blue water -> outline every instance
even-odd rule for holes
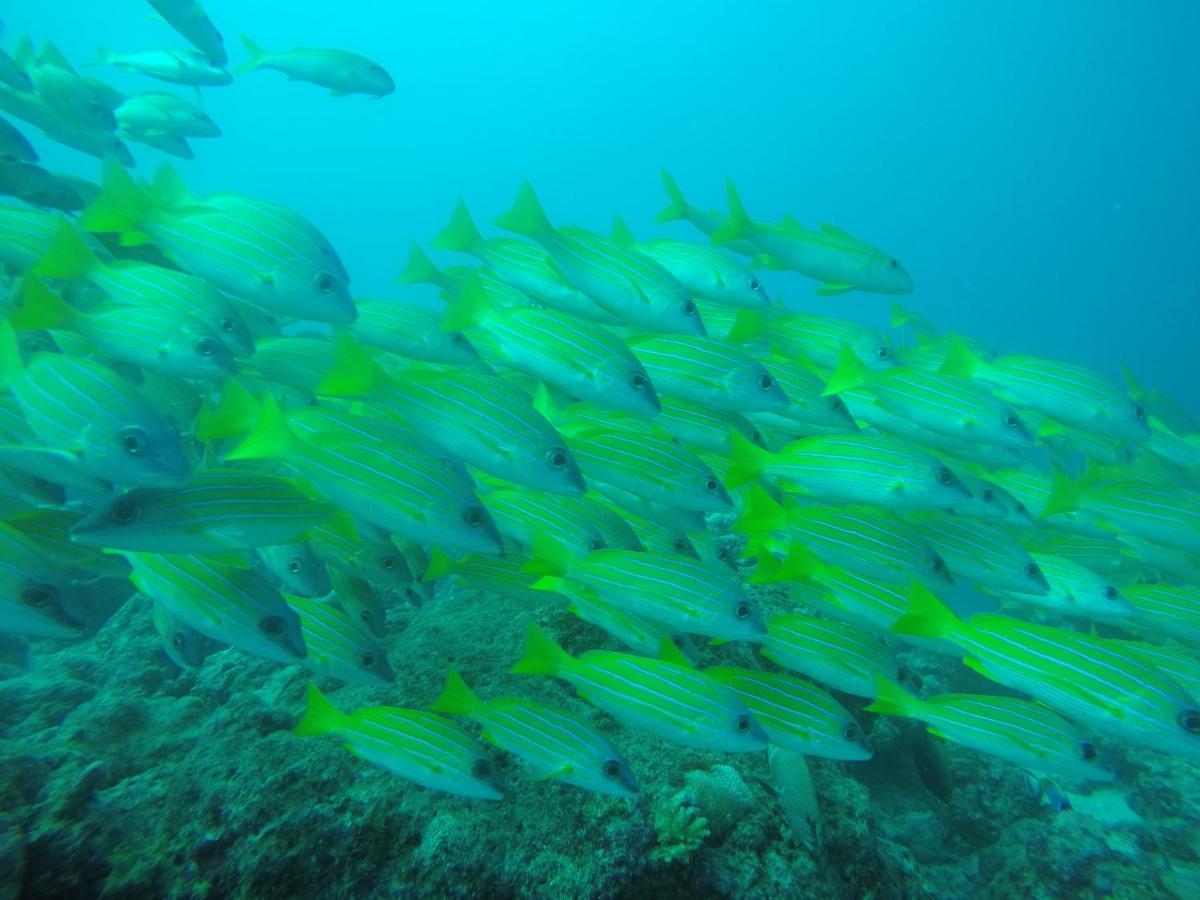
[[[272,50],[298,46],[345,46],[378,60],[396,77],[397,93],[380,101],[328,98],[321,89],[262,71],[205,93],[205,107],[226,133],[216,141],[194,141],[198,159],[176,164],[195,191],[234,190],[294,205],[325,230],[347,262],[357,296],[399,296],[390,279],[402,266],[409,240],[429,240],[461,194],[481,221],[506,208],[522,176],[534,182],[553,219],[603,229],[619,209],[639,235],[664,202],[657,171],[666,165],[697,205],[721,206],[723,176],[733,175],[753,216],[772,219],[789,212],[808,225],[827,220],[886,249],[902,260],[918,284],[909,302],[942,326],[978,335],[1004,351],[1046,354],[1085,363],[1115,376],[1124,362],[1143,380],[1200,407],[1195,361],[1200,309],[1200,6],[1188,0],[1133,5],[1104,2],[756,3],[751,13],[715,2],[505,3],[463,1],[451,4],[210,0],[204,5],[225,35],[234,66],[243,60],[239,31]],[[119,51],[183,45],[141,2],[18,1],[2,11],[10,35],[51,36],[73,60],[89,59],[98,43]],[[820,301],[811,282],[791,274],[770,277],[769,286],[790,303],[880,324],[887,320],[888,298],[858,294]],[[96,176],[98,163],[40,140],[50,167]],[[124,90],[159,89],[155,82],[98,68],[95,73]],[[144,173],[152,173],[158,154],[138,147]]]

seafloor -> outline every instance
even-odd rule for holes
[[[452,664],[484,698],[516,692],[582,713],[600,727],[626,755],[643,788],[637,803],[594,795],[557,782],[530,780],[515,759],[493,752],[511,788],[502,803],[471,801],[419,788],[350,755],[333,737],[301,738],[290,733],[303,707],[308,673],[227,650],[211,655],[197,672],[179,671],[160,650],[147,603],[137,596],[120,608],[94,638],[76,643],[0,641],[0,898],[17,897],[555,897],[747,897],[985,897],[1200,897],[1200,781],[1196,765],[1133,747],[1113,747],[1119,780],[1088,795],[1072,794],[1074,809],[1056,813],[1032,795],[1020,770],[952,744],[930,750],[913,724],[861,714],[877,752],[866,764],[810,760],[823,821],[820,844],[813,850],[793,835],[766,783],[767,757],[690,751],[620,724],[581,701],[561,681],[509,674],[528,621],[537,621],[573,652],[614,644],[602,633],[548,601],[540,608],[439,584],[436,599],[422,606],[391,609],[387,645],[398,682],[387,688],[345,687],[330,678],[316,681],[340,707],[431,704]],[[904,662],[929,688],[994,690],[954,661],[913,653]],[[747,646],[700,648],[700,662],[753,663]],[[768,614],[783,602],[769,594],[760,600]]]

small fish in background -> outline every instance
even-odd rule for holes
[[[360,93],[379,98],[395,91],[395,85],[391,77],[383,67],[365,57],[347,51],[335,49],[310,49],[298,48],[290,51],[268,52],[243,34],[242,41],[251,59],[238,69],[238,75],[264,68],[274,69],[283,73],[291,80],[304,81],[330,89],[330,95],[337,97]]]
[[[0,116],[0,159],[17,162],[34,163],[38,162],[38,153],[23,134],[6,119]]]
[[[307,690],[308,708],[294,729],[296,735],[337,735],[352,753],[401,777],[428,788],[473,799],[502,800],[506,791],[493,763],[476,740],[452,722],[434,713],[418,710],[388,707],[361,708],[347,715],[338,709],[311,683]]]
[[[953,780],[950,768],[944,749],[926,728],[919,727],[912,737],[911,750],[913,765],[921,782],[932,794],[944,803],[951,804],[953,796]]]
[[[175,30],[197,49],[202,52],[213,65],[222,67],[226,65],[228,60],[222,37],[211,21],[200,3],[195,0],[148,0],[149,4],[155,9],[167,24]]]
[[[812,851],[818,850],[821,844],[822,816],[810,770],[804,755],[796,751],[773,745],[768,748],[769,782],[764,782],[779,803],[794,838]]]
[[[40,53],[35,54],[31,44],[24,42],[18,51],[18,59],[32,82],[37,95],[48,104],[64,119],[84,128],[110,132],[116,128],[115,110],[125,98],[121,93],[100,81],[80,76],[57,47],[49,41],[44,41]]]
[[[1032,797],[1040,804],[1047,806],[1052,813],[1056,814],[1071,810],[1072,804],[1067,794],[1051,779],[1039,776],[1029,771],[1023,771],[1022,774]]]
[[[193,104],[167,92],[145,92],[131,95],[115,110],[116,121],[123,133],[137,135],[212,138],[221,136],[221,130],[203,110]]]
[[[89,127],[67,119],[36,93],[12,88],[8,85],[0,83],[0,110],[39,128],[48,139],[100,159],[112,158],[122,165],[129,167],[135,165],[135,161],[127,146],[111,131]]]
[[[10,161],[0,161],[0,194],[16,198],[33,206],[70,213],[81,211],[87,203],[73,183],[30,162]]]
[[[198,87],[222,86],[232,83],[233,77],[223,65],[213,65],[202,52],[187,50],[151,50],[127,53],[117,53],[102,47],[98,50],[99,60],[98,65],[110,65],[124,72],[140,74],[167,82]]]
[[[286,593],[312,598],[326,596],[333,588],[325,565],[316,555],[307,541],[259,548],[255,551],[256,565],[266,572],[268,578]]]
[[[388,662],[386,651],[377,638],[364,625],[333,605],[320,600],[284,594],[285,600],[299,617],[306,653],[302,664],[314,673],[330,676],[350,683],[380,686],[393,684],[396,677]]]
[[[184,670],[194,670],[200,667],[209,653],[217,646],[209,637],[193,628],[173,614],[163,604],[151,600],[152,620],[161,640],[164,653],[175,665]]]

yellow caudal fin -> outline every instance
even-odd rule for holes
[[[555,641],[545,634],[537,624],[530,622],[527,629],[524,651],[522,657],[513,667],[511,671],[518,674],[527,674],[556,675],[571,658]]]
[[[919,582],[913,581],[909,591],[909,603],[907,612],[891,626],[890,630],[898,634],[931,638],[951,637],[961,629],[963,623],[940,599]]]
[[[872,373],[847,344],[843,344],[839,354],[837,366],[829,378],[821,396],[830,396],[861,387],[869,381]]]
[[[325,697],[315,685],[310,683],[307,688],[307,709],[293,730],[295,735],[321,735],[335,733],[339,731],[346,717],[334,704]]]
[[[769,452],[757,446],[735,429],[731,434],[731,460],[725,481],[726,487],[732,489],[752,481],[764,473],[771,457]]]
[[[487,244],[471,217],[465,202],[460,199],[453,210],[450,220],[446,227],[431,240],[432,246],[438,249],[450,251],[477,254]]]
[[[455,669],[452,667],[448,670],[445,685],[442,692],[429,709],[435,712],[466,716],[470,716],[484,706],[483,702],[470,688]]]
[[[866,711],[882,715],[888,715],[907,718],[917,718],[922,704],[920,700],[884,676],[875,676],[875,684],[877,695],[875,700],[865,708]]]
[[[553,230],[551,225],[532,187],[528,182],[524,182],[520,188],[515,202],[512,208],[496,217],[492,222],[498,227],[531,238],[536,238]]]

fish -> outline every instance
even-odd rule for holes
[[[779,430],[792,436],[780,442],[779,446],[801,437],[816,434],[849,434],[859,431],[859,426],[841,396],[824,394],[825,383],[822,378],[804,366],[774,354],[758,355],[789,399],[787,409],[764,411],[747,411],[747,417],[757,425]]]
[[[161,641],[164,653],[179,668],[185,670],[194,670],[199,668],[216,645],[209,637],[179,619],[160,603],[151,600],[152,620]]]
[[[5,158],[19,162],[34,163],[38,162],[38,155],[35,149],[18,129],[5,119],[0,116],[0,158]]]
[[[85,623],[73,612],[71,587],[54,561],[46,556],[36,541],[0,520],[0,634],[59,639],[76,638],[84,635]]]
[[[1111,781],[1115,775],[1102,764],[1099,750],[1080,727],[1042,705],[1018,698],[972,694],[940,694],[922,700],[882,676],[877,679],[875,700],[865,708],[869,712],[924,721],[932,734],[963,746],[1004,759],[1024,769],[1084,780]]]
[[[115,111],[116,120],[122,132],[143,135],[156,135],[161,134],[174,137],[189,137],[212,138],[221,136],[221,130],[205,112],[198,107],[168,92],[142,92],[128,97]]]
[[[386,300],[357,300],[355,304],[358,314],[348,333],[362,344],[375,347],[413,359],[436,363],[464,365],[482,365],[481,358],[468,337],[458,330],[449,330],[443,327],[443,315],[406,302]]]
[[[315,526],[308,534],[308,543],[314,554],[330,568],[335,568],[373,584],[388,588],[399,588],[411,584],[420,573],[410,567],[403,553],[389,540],[378,540],[370,529],[356,524],[348,513],[339,509],[330,519]]]
[[[245,459],[274,459],[284,461],[325,498],[383,529],[416,540],[460,549],[465,552],[502,552],[501,538],[489,513],[477,498],[470,482],[439,459],[428,455],[420,448],[368,440],[332,428],[301,438],[289,426],[273,397],[268,394],[260,407],[256,425],[238,446],[224,456],[226,461]]]
[[[170,27],[176,31],[205,56],[212,65],[224,67],[228,60],[222,37],[211,21],[198,0],[147,0]]]
[[[759,447],[737,434],[732,434],[731,439],[733,449],[727,480],[730,487],[738,487],[764,475],[776,476],[784,481],[788,488],[823,501],[877,505],[897,510],[947,509],[971,495],[952,469],[921,449],[899,439],[878,435],[818,435],[791,442],[776,454]]]
[[[177,431],[136,389],[113,371],[97,363],[56,353],[38,353],[26,364],[22,363],[12,326],[0,321],[0,389],[11,391],[32,431],[43,445],[78,455],[82,467],[94,476],[114,483],[135,486],[158,486],[181,482],[191,470]]]
[[[651,417],[660,410],[660,402],[653,382],[639,357],[620,340],[602,326],[555,310],[530,307],[495,308],[489,301],[478,278],[472,275],[448,310],[442,327],[451,330],[478,328],[484,333],[507,365],[550,383],[580,399]]]
[[[258,569],[264,572],[273,584],[287,594],[305,597],[322,597],[330,593],[332,586],[324,562],[319,559],[307,541],[256,548],[253,561]]]
[[[100,159],[111,158],[122,166],[133,166],[135,161],[127,146],[109,130],[93,128],[69,120],[37,94],[30,91],[15,89],[5,84],[0,84],[0,109],[39,128],[45,136],[54,141]]]
[[[546,251],[536,243],[506,238],[485,239],[478,229],[463,201],[459,200],[446,227],[433,238],[432,245],[439,249],[470,254],[479,259],[496,278],[546,307],[602,324],[619,324],[620,320],[582,291],[570,284],[559,274]]]
[[[329,572],[332,589],[332,598],[337,607],[348,617],[378,639],[385,638],[387,621],[386,610],[374,588],[365,580],[331,565]]]
[[[1014,407],[997,399],[986,389],[967,379],[903,367],[894,367],[873,372],[860,361],[849,347],[844,347],[837,367],[827,383],[825,394],[844,394],[849,391],[865,389],[872,401],[891,413],[908,419],[921,426],[963,441],[1025,450],[1033,445],[1035,437]]]
[[[1200,586],[1165,584],[1130,584],[1123,587],[1120,592],[1133,609],[1135,621],[1156,633],[1170,637],[1196,648],[1200,648]]]
[[[645,434],[632,433],[626,429],[593,427],[577,432],[568,430],[566,440],[586,480],[607,496],[614,496],[613,488],[670,508],[698,512],[723,512],[732,509],[732,502],[724,486],[707,464],[672,441]]]
[[[140,186],[119,166],[110,162],[105,166],[102,193],[84,210],[80,221],[87,231],[119,233],[123,244],[137,246],[152,241],[172,262],[191,274],[205,279],[221,290],[271,312],[333,324],[350,324],[357,313],[348,291],[349,277],[331,245],[308,221],[294,211],[280,205],[229,194],[210,196],[201,201],[188,197],[186,189],[168,166],[161,168],[153,186]]]
[[[727,216],[719,211],[711,210],[702,210],[690,204],[668,171],[664,169],[659,173],[670,202],[653,220],[658,224],[681,220],[688,221],[704,234],[709,237],[727,222]],[[747,240],[731,240],[724,243],[724,248],[744,256],[755,257],[759,254],[758,248]]]
[[[704,405],[677,398],[662,398],[660,411],[653,422],[677,441],[693,451],[705,451],[725,457],[731,453],[730,432],[737,431],[750,441],[760,446],[766,446],[762,435],[750,420],[740,412],[718,410]]]
[[[717,245],[733,240],[746,240],[767,257],[772,267],[792,269],[822,282],[816,293],[825,296],[833,296],[855,290],[887,294],[907,294],[913,291],[913,280],[902,264],[887,253],[852,236],[840,228],[824,223],[816,230],[806,229],[790,218],[778,225],[755,222],[748,215],[732,181],[727,179],[726,188],[729,217],[709,238]]]
[[[1050,586],[1038,563],[1017,541],[987,522],[954,515],[937,514],[909,518],[909,525],[918,537],[931,546],[944,561],[952,574],[988,589],[1011,591],[1034,596],[1046,596],[1050,591]]]
[[[85,201],[73,185],[61,177],[32,163],[12,161],[0,161],[0,193],[19,199],[33,206],[70,212],[76,212],[84,207]]]
[[[702,669],[706,675],[732,687],[747,705],[767,733],[772,745],[811,756],[850,761],[869,760],[874,753],[862,728],[848,711],[824,690],[806,681],[789,675],[724,666]]]
[[[980,381],[991,386],[1001,396],[1038,411],[1053,419],[1088,432],[1123,441],[1140,442],[1150,437],[1150,429],[1144,408],[1119,387],[1098,373],[1077,364],[1031,356],[1000,356],[987,361],[978,355],[962,340],[953,341],[940,372]]]
[[[545,250],[564,279],[588,295],[598,304],[622,321],[648,330],[671,333],[704,334],[704,325],[694,301],[685,288],[657,263],[622,248],[607,238],[577,229],[558,229],[551,224],[531,186],[527,182],[522,185],[512,209],[493,220],[499,228],[536,240]]]
[[[641,362],[657,390],[663,394],[727,412],[778,412],[789,407],[789,398],[764,365],[752,356],[719,339],[700,335],[651,335],[632,338],[627,342],[637,359]]]
[[[313,528],[328,521],[335,511],[329,504],[300,489],[293,479],[249,470],[218,468],[193,473],[183,484],[172,488],[142,487],[118,493],[71,528],[71,541],[84,546],[167,554],[218,554],[291,543],[301,539]]]
[[[218,334],[220,340],[236,358],[253,356],[255,349],[254,336],[244,318],[234,305],[206,280],[175,269],[134,260],[104,260],[88,242],[90,236],[82,236],[67,224],[59,222],[53,239],[43,255],[31,267],[37,276],[55,279],[83,279],[100,290],[110,303],[137,307],[165,309],[199,319]]]
[[[338,97],[361,92],[378,99],[394,92],[395,82],[383,67],[361,55],[338,49],[317,49],[299,48],[288,51],[268,52],[243,34],[242,41],[250,60],[237,69],[239,75],[265,68],[282,72],[291,80],[304,81],[330,89],[330,96]]]
[[[80,76],[51,42],[45,41],[40,55],[30,55],[25,61],[24,70],[31,80],[39,98],[44,101],[63,119],[86,129],[109,133],[116,128],[115,110],[123,98],[121,94],[102,82]]]
[[[618,215],[614,223],[611,237],[618,245],[635,251],[653,260],[665,269],[694,296],[732,307],[769,308],[770,300],[759,278],[745,265],[721,249],[682,241],[663,238],[638,242]]]
[[[953,577],[945,560],[930,543],[916,534],[910,524],[884,510],[871,507],[830,507],[793,504],[783,508],[760,484],[750,484],[744,494],[742,514],[733,526],[735,531],[751,535],[761,543],[763,534],[780,533],[781,550],[789,551],[793,541],[823,562],[842,567],[879,580],[906,584],[913,577],[947,585],[953,584]],[[794,577],[790,571],[777,573],[783,577]]]
[[[362,708],[348,714],[341,712],[314,685],[309,684],[307,690],[307,709],[292,732],[301,736],[334,735],[342,739],[350,752],[407,780],[433,790],[473,799],[496,801],[503,799],[505,789],[493,762],[488,758],[484,749],[474,738],[444,717],[427,711],[390,707]]]
[[[1106,532],[1129,532],[1141,538],[1200,555],[1200,494],[1183,491],[1167,483],[1145,483],[1125,476],[1128,470],[1094,470],[1087,471],[1079,480],[1073,481],[1058,473],[1052,481],[1051,493],[1041,510],[1041,518],[1057,521],[1063,512],[1080,512],[1091,515]]]
[[[533,623],[528,624],[524,654],[511,670],[515,673],[554,676],[571,683],[584,699],[621,721],[683,746],[729,752],[753,752],[767,748],[768,736],[733,690],[680,661],[647,658],[610,651],[594,650],[573,658]]]
[[[900,668],[889,646],[876,634],[858,629],[842,621],[799,614],[779,614],[767,620],[767,634],[761,642],[762,652],[765,657],[781,666],[806,675],[821,683],[840,691],[862,697],[874,697],[876,675],[899,678]]]
[[[361,623],[333,605],[322,600],[284,594],[285,603],[298,615],[306,653],[302,664],[312,672],[337,678],[352,684],[389,685],[395,682],[396,676],[389,664],[385,650],[372,633]]]
[[[577,585],[566,583],[558,588],[558,593],[568,600],[567,610],[572,614],[602,630],[625,646],[644,656],[656,656],[668,635],[661,625],[630,613],[619,605],[607,601],[591,590]]]
[[[603,533],[595,522],[580,518],[574,498],[548,492],[507,489],[494,489],[484,494],[484,500],[502,535],[527,548],[532,548],[538,535],[544,535],[572,554],[583,554],[607,547]]]
[[[677,554],[602,549],[574,556],[543,533],[534,537],[534,557],[524,568],[525,573],[541,576],[533,588],[555,591],[563,581],[588,588],[601,598],[641,618],[680,632],[701,634],[727,640],[759,640],[767,633],[755,606],[747,596],[738,579],[726,570],[719,570],[695,559]]]
[[[892,627],[898,633],[949,639],[968,653],[963,662],[988,679],[1026,693],[1060,713],[1103,734],[1190,759],[1200,759],[1200,704],[1172,679],[1146,667],[1139,657],[1117,641],[992,614],[978,614],[963,622],[930,593],[913,586],[908,613]]]
[[[27,274],[22,285],[23,306],[9,320],[17,327],[48,328],[68,328],[81,334],[97,349],[114,358],[150,371],[192,379],[223,380],[237,370],[234,357],[221,332],[212,328],[209,322],[177,307],[104,304],[87,313],[72,307],[47,287],[42,279]]]
[[[638,785],[625,758],[600,734],[578,717],[526,698],[510,696],[484,700],[474,693],[454,668],[448,671],[444,689],[430,709],[435,712],[466,717],[482,726],[484,739],[521,759],[536,779],[553,779],[603,795],[633,799],[638,791]]]
[[[844,348],[848,346],[858,360],[874,371],[896,366],[898,362],[895,348],[876,331],[851,321],[783,308],[773,308],[769,314],[747,309],[740,311],[727,339],[735,344],[766,340],[774,347],[776,353],[792,360],[804,360],[823,369],[836,369]]]
[[[1047,581],[1048,591],[1041,595],[1008,591],[997,594],[1003,598],[1051,610],[1062,615],[1078,616],[1096,621],[1119,623],[1135,616],[1135,608],[1123,595],[1118,587],[1078,562],[1050,554],[1031,552],[1030,555]]]
[[[822,817],[815,789],[807,762],[803,754],[772,745],[768,751],[771,791],[779,802],[794,839],[815,851],[821,845]]]
[[[247,653],[282,663],[302,663],[307,652],[299,619],[277,590],[247,567],[234,566],[199,555],[166,555],[121,551],[132,567],[130,579],[140,591],[162,606],[175,618],[214,640],[231,645]]]
[[[119,128],[116,134],[120,139],[149,146],[163,153],[177,158],[190,160],[195,158],[195,153],[185,137],[158,132],[132,131]]]
[[[98,51],[99,63],[112,66],[121,71],[135,73],[173,83],[201,87],[220,86],[230,84],[234,78],[222,64],[214,65],[204,53],[188,50],[166,50],[160,49],[126,53],[113,52],[102,47]]]

